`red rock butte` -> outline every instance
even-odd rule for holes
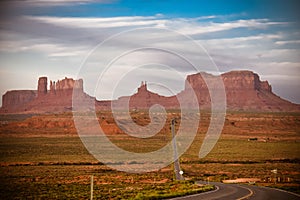
[[[64,112],[72,110],[72,96],[75,90],[77,97],[83,103],[91,103],[98,110],[110,110],[113,102],[122,107],[129,101],[130,108],[141,109],[148,109],[155,104],[159,104],[168,109],[180,109],[179,103],[176,97],[180,97],[184,101],[190,101],[185,97],[193,89],[198,99],[200,109],[210,109],[211,103],[209,92],[206,83],[203,78],[208,79],[212,81],[218,78],[216,76],[202,72],[187,76],[184,90],[174,96],[166,97],[152,92],[148,90],[146,82],[142,82],[136,93],[131,96],[120,97],[118,100],[106,101],[99,101],[85,93],[83,89],[83,79],[75,80],[71,78],[66,78],[62,80],[54,81],[50,81],[49,90],[47,77],[39,77],[37,90],[19,90],[7,91],[2,97],[2,106],[0,109],[0,113],[26,113],[57,112]],[[271,87],[267,81],[261,81],[258,75],[250,71],[232,71],[220,75],[225,87],[227,106],[227,110],[238,111],[280,112],[278,111],[291,112],[300,112],[300,104],[295,104],[281,98],[273,93]],[[191,87],[187,87],[188,83]]]

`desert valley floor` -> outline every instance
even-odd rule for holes
[[[83,199],[89,198],[90,184],[90,176],[94,175],[94,196],[98,199],[144,199],[156,196],[162,197],[166,194],[178,193],[194,187],[195,191],[200,189],[190,182],[197,180],[220,181],[241,178],[254,178],[255,184],[260,185],[280,188],[299,193],[300,179],[300,150],[299,146],[300,138],[300,113],[283,113],[227,112],[225,123],[221,137],[211,153],[201,160],[198,156],[198,152],[208,127],[210,116],[209,112],[202,112],[200,124],[196,138],[186,153],[180,157],[181,167],[187,180],[184,185],[174,181],[173,169],[170,165],[158,171],[141,174],[133,174],[116,171],[104,165],[87,152],[78,136],[73,122],[72,113],[48,114],[41,114],[37,115],[27,114],[1,115],[0,136],[0,162],[1,178],[0,183],[1,199],[37,198],[50,199],[78,198]],[[139,139],[128,136],[118,130],[111,113],[106,111],[97,113],[99,123],[107,133],[107,137],[120,147],[130,151],[141,152],[150,151],[161,147],[170,141],[171,135],[169,126],[170,119],[179,116],[180,112],[176,110],[169,110],[167,113],[168,119],[163,129],[152,138],[144,139]],[[130,116],[137,124],[146,125],[150,120],[147,111],[133,111]],[[213,188],[209,188],[200,187],[204,191]],[[277,175],[271,172],[277,168]]]

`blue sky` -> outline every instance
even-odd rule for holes
[[[62,79],[66,76],[76,78],[85,78],[85,88],[88,93],[102,99],[132,94],[141,80],[148,80],[153,91],[166,95],[170,95],[178,92],[183,89],[185,76],[196,71],[187,66],[187,64],[165,53],[142,50],[138,52],[133,52],[113,63],[111,70],[105,70],[110,59],[138,47],[146,47],[164,48],[175,51],[196,62],[205,64],[211,57],[218,68],[209,68],[209,63],[202,70],[214,73],[235,70],[251,70],[259,74],[262,80],[268,80],[272,86],[275,93],[284,98],[300,104],[300,95],[299,91],[300,81],[300,40],[299,5],[298,1],[261,0],[251,1],[224,0],[200,1],[184,1],[168,0],[164,1],[144,0],[139,1],[81,0],[57,0],[53,1],[43,0],[32,0],[16,1],[1,1],[0,40],[0,93],[4,94],[7,90],[18,89],[36,89],[38,76],[47,76],[52,80]],[[204,48],[192,48],[192,40]],[[207,52],[211,56],[200,61],[200,57]],[[113,36],[128,31],[130,35]],[[105,86],[94,88],[97,83]],[[130,31],[137,28],[144,31]],[[96,75],[102,74],[102,81]],[[95,49],[100,43],[104,42],[100,47]],[[135,68],[129,67],[133,65],[140,67]]]

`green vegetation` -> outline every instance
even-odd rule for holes
[[[2,166],[1,168],[0,190],[6,192],[0,194],[1,199],[22,198],[45,198],[49,199],[57,198],[61,199],[72,198],[87,199],[90,194],[90,177],[94,174],[94,199],[158,199],[197,193],[212,190],[213,186],[208,185],[202,186],[197,185],[192,181],[184,181],[182,182],[172,181],[172,173],[170,170],[163,172],[155,172],[143,174],[130,174],[121,172],[117,172],[102,165],[41,165],[33,166],[28,165],[24,166]]]
[[[48,127],[32,126],[32,121],[28,122],[30,126],[17,126],[18,124],[9,127],[9,123],[23,123],[25,119],[31,116],[5,116],[0,118],[6,123],[0,124],[0,190],[6,192],[1,192],[0,199],[18,199],[23,198],[36,199],[88,199],[90,194],[90,177],[94,174],[94,197],[98,199],[159,199],[196,193],[213,189],[213,186],[200,186],[193,183],[197,180],[221,181],[225,179],[246,178],[260,178],[261,182],[255,184],[283,189],[299,193],[300,173],[300,163],[299,132],[300,118],[299,114],[264,113],[260,114],[250,113],[228,113],[226,123],[221,137],[212,151],[203,160],[197,157],[208,125],[209,113],[201,113],[204,120],[194,141],[186,153],[180,157],[181,166],[185,177],[192,181],[178,182],[174,181],[172,166],[167,166],[159,171],[141,174],[132,174],[115,171],[102,164],[87,152],[78,136],[72,132],[72,127],[58,126]],[[113,143],[129,151],[140,152],[145,152],[158,149],[170,141],[169,124],[153,138],[145,139],[138,139],[121,134],[115,134],[107,136]],[[43,117],[44,120],[70,120],[72,115],[64,113]],[[146,124],[148,120],[144,113],[142,116],[143,121],[139,121],[138,113],[134,113],[134,119],[140,124]],[[107,113],[98,113],[103,120],[113,123]],[[274,185],[274,174],[270,171],[277,168],[279,180]],[[254,141],[247,140],[254,137],[259,139]],[[34,116],[34,122],[39,121],[35,118],[40,116]],[[42,122],[47,125],[47,121]]]
[[[134,198],[130,198],[130,199],[139,200],[147,200],[162,199],[176,197],[181,196],[190,195],[202,192],[209,191],[214,189],[214,186],[210,185],[200,186],[194,184],[194,182],[190,181],[185,181],[181,182],[174,182],[167,184],[165,184],[160,187],[154,188],[154,189],[150,187],[142,192],[139,192]]]

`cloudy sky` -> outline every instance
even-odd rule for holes
[[[136,88],[143,79],[148,81],[150,89],[165,95],[171,95],[183,89],[185,76],[198,71],[207,71],[215,74],[234,70],[250,70],[259,74],[262,80],[268,80],[276,94],[293,102],[300,103],[300,38],[299,5],[298,1],[261,0],[245,1],[224,0],[196,1],[167,0],[163,1],[145,0],[135,1],[99,0],[22,0],[8,0],[0,2],[0,93],[4,94],[7,90],[18,89],[36,89],[38,77],[45,76],[54,81],[65,77],[84,78],[85,89],[89,94],[101,99],[116,98],[121,95],[129,95],[136,91]]]

